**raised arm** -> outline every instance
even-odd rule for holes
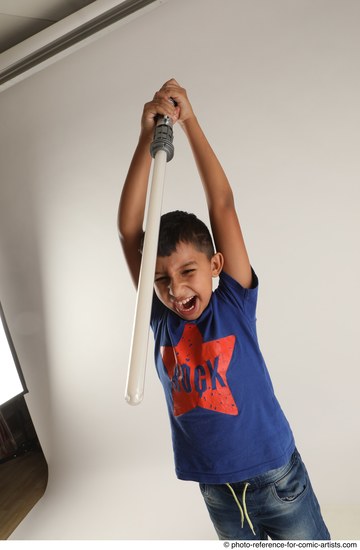
[[[179,112],[179,108],[175,108],[173,104],[164,97],[156,95],[151,102],[145,104],[141,121],[141,132],[124,184],[121,195],[118,212],[118,231],[127,264],[135,286],[138,284],[141,262],[141,255],[139,251],[143,234],[143,225],[147,188],[151,164],[150,146],[153,136],[156,115],[167,115],[176,120]]]
[[[252,284],[252,272],[240,225],[235,207],[233,193],[225,173],[221,165],[204,134],[188,100],[186,91],[173,79],[166,83],[162,89],[163,97],[171,97],[175,99],[180,109],[179,121],[189,141],[203,186],[206,197],[212,231],[217,251],[222,253],[224,257],[224,271],[234,278],[245,288],[250,288]]]

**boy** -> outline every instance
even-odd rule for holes
[[[261,539],[324,540],[330,538],[304,465],[296,449],[292,432],[275,396],[267,369],[258,346],[255,315],[258,281],[250,264],[234,204],[233,195],[227,177],[201,129],[185,91],[172,79],[165,83],[143,110],[140,136],[121,195],[118,224],[120,237],[127,263],[136,286],[140,269],[143,219],[151,159],[149,148],[152,140],[156,116],[167,115],[180,124],[188,138],[205,192],[215,249],[208,228],[192,214],[177,211],[162,215],[157,257],[151,325],[154,332],[156,367],[165,392],[170,418],[177,475],[179,479],[197,481],[219,538],[225,540],[257,540]],[[219,286],[213,293],[212,278],[219,276]]]

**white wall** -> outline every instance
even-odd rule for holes
[[[0,296],[30,391],[27,401],[50,467],[48,492],[14,533],[13,539],[208,539],[216,537],[196,485],[175,480],[169,430],[162,392],[149,357],[145,401],[138,407],[129,407],[123,400],[135,297],[118,242],[116,220],[118,199],[138,133],[142,106],[166,79],[175,76],[187,89],[199,117],[232,182],[251,258],[261,282],[258,323],[262,347],[279,397],[290,420],[334,538],[359,538],[359,479],[351,473],[358,467],[359,446],[358,375],[359,245],[359,178],[360,78],[358,69],[360,4],[355,0],[225,0],[172,0],[0,94],[0,154],[1,178],[0,235]],[[164,209],[185,208],[206,218],[203,197],[191,155],[180,129],[175,128],[175,158],[168,166]]]

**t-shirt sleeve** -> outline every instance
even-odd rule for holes
[[[258,291],[258,278],[252,267],[252,286],[248,289],[241,286],[238,282],[225,272],[220,273],[218,291],[220,297],[222,297],[235,305],[236,304],[251,321],[256,321],[256,311]]]

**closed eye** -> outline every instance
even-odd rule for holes
[[[182,273],[183,275],[187,275],[193,273],[191,272],[195,272],[195,269],[186,269],[188,270],[184,270]]]
[[[154,281],[156,283],[160,283],[164,282],[168,280],[168,277],[166,276],[158,276],[160,277],[156,277]]]

